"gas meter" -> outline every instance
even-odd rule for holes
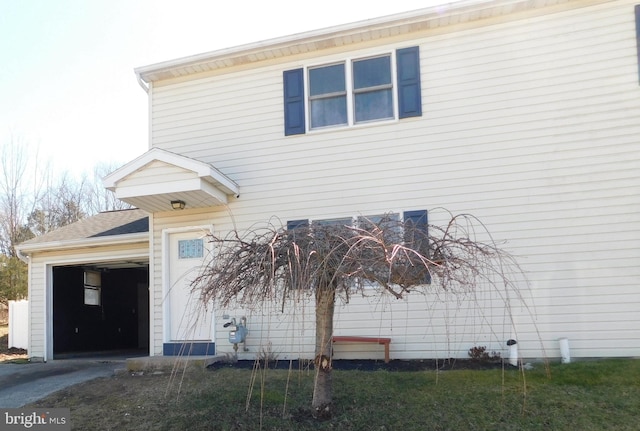
[[[229,342],[233,344],[233,348],[237,355],[238,348],[238,344],[246,342],[246,337],[248,334],[248,330],[246,327],[246,317],[242,317],[240,320],[240,323],[237,323],[235,318],[228,322],[222,326],[226,328],[230,327],[228,338]],[[243,349],[244,351],[248,350],[245,345]]]

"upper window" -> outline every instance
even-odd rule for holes
[[[390,56],[384,56],[375,58],[353,61],[353,85],[354,123],[376,120],[393,118],[394,116],[391,69],[391,60]]]
[[[327,66],[314,68],[309,70],[309,102],[311,114],[311,127],[314,128],[347,124],[347,94],[345,80],[345,64],[336,64]]]
[[[328,127],[346,126],[361,123],[421,115],[421,98],[419,56],[418,46],[397,50],[394,55],[388,54],[307,68],[306,79],[304,69],[284,71],[284,103],[285,135],[302,134],[308,129],[316,129]]]

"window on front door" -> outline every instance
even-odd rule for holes
[[[204,252],[203,239],[191,239],[187,240],[178,240],[178,259],[184,259],[203,258]]]

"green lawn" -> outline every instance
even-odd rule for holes
[[[516,370],[391,372],[387,371],[334,371],[335,412],[331,420],[316,423],[309,415],[314,371],[269,370],[253,373],[249,370],[229,368],[175,375],[120,376],[86,383],[55,394],[35,404],[42,407],[70,407],[74,430],[361,430],[637,430],[640,426],[640,360],[605,360],[552,365],[548,371],[541,365],[523,374]],[[253,379],[253,392],[248,391]]]

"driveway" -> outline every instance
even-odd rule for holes
[[[124,359],[107,360],[103,359],[66,359],[40,363],[18,364],[0,364],[0,408],[16,408],[43,398],[52,393],[73,385],[100,377],[106,377],[114,375],[116,369],[124,369],[126,365]]]

